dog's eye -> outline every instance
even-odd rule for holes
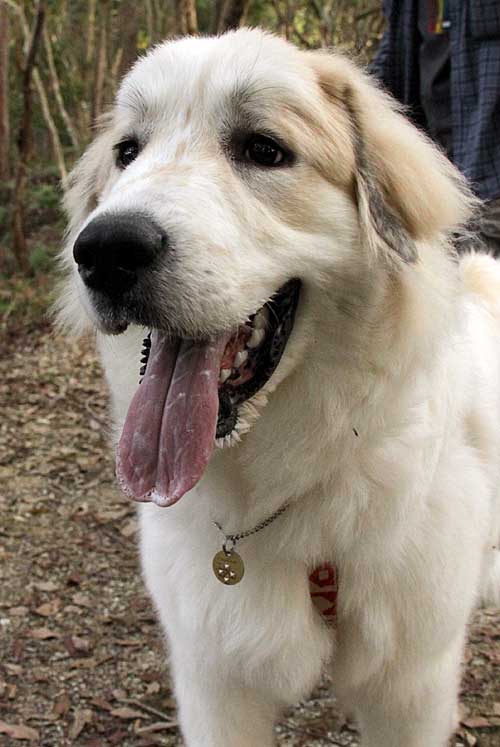
[[[261,135],[253,135],[246,144],[245,157],[248,161],[251,161],[261,166],[270,167],[278,166],[284,162],[285,158],[285,153],[281,147],[269,137]]]
[[[137,141],[132,139],[120,142],[116,147],[117,153],[117,162],[118,166],[125,168],[139,155],[139,145]]]

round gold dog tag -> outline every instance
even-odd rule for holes
[[[226,585],[234,585],[240,582],[244,575],[244,564],[240,555],[232,550],[228,552],[221,550],[213,557],[213,570],[216,577],[220,582]]]

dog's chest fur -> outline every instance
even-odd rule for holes
[[[451,521],[437,546],[422,515],[424,495],[429,504],[426,512],[443,512],[442,496],[454,496],[457,525],[464,521],[470,491],[474,489],[478,545],[488,500],[484,469],[474,452],[464,446],[460,417],[468,386],[463,374],[457,375],[456,390],[443,397],[443,384],[462,356],[472,352],[454,344],[435,365],[399,390],[392,386],[390,402],[381,388],[374,387],[367,402],[366,391],[355,391],[353,372],[335,371],[337,387],[318,387],[319,368],[295,373],[273,394],[262,416],[237,448],[216,452],[202,483],[177,505],[165,511],[149,504],[141,509],[142,552],[146,581],[155,600],[160,599],[163,625],[177,639],[199,640],[217,656],[231,661],[253,687],[259,678],[279,680],[283,699],[293,701],[309,690],[327,659],[347,684],[368,678],[393,657],[402,634],[398,610],[404,605],[415,606],[415,594],[420,594],[414,623],[424,648],[430,644],[424,628],[434,631],[438,616],[445,636],[448,612],[444,604],[437,609],[431,590],[448,570],[439,557],[453,541],[455,529]],[[245,578],[237,587],[225,588],[212,576],[212,557],[221,545],[221,535],[212,523],[217,519],[227,533],[247,529],[265,518],[290,497],[296,499],[287,513],[263,531],[243,541],[238,548],[246,564]],[[312,607],[307,575],[317,564],[327,561],[336,564],[340,577],[338,632],[334,635]],[[353,399],[348,403],[342,393],[350,388]],[[405,652],[418,660],[419,650]],[[461,479],[449,484],[453,472]]]

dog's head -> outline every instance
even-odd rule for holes
[[[124,428],[119,468],[124,484],[138,498],[154,495],[159,503],[173,502],[198,479],[211,452],[214,435],[223,438],[239,430],[257,399],[274,388],[293,366],[295,348],[305,350],[309,335],[292,333],[294,326],[324,315],[324,307],[311,302],[311,290],[320,286],[331,301],[337,286],[336,311],[372,293],[377,266],[390,274],[418,261],[418,243],[444,233],[467,217],[470,200],[463,182],[445,158],[400,115],[395,104],[348,60],[331,54],[301,52],[281,40],[258,31],[241,30],[218,38],[189,38],[160,45],[136,64],[123,82],[115,104],[100,133],[76,167],[66,204],[71,219],[65,258],[71,277],[71,296],[80,300],[94,324],[104,333],[117,334],[134,324],[153,330],[147,370]],[[159,438],[168,463],[155,454]]]

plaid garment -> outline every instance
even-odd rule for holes
[[[451,67],[452,133],[452,154],[454,163],[465,174],[480,197],[489,200],[500,197],[500,0],[448,0]],[[419,99],[419,52],[421,40],[418,31],[418,0],[382,0],[387,26],[376,57],[370,69],[396,98],[408,107],[410,115],[418,126],[425,127],[425,119]]]

